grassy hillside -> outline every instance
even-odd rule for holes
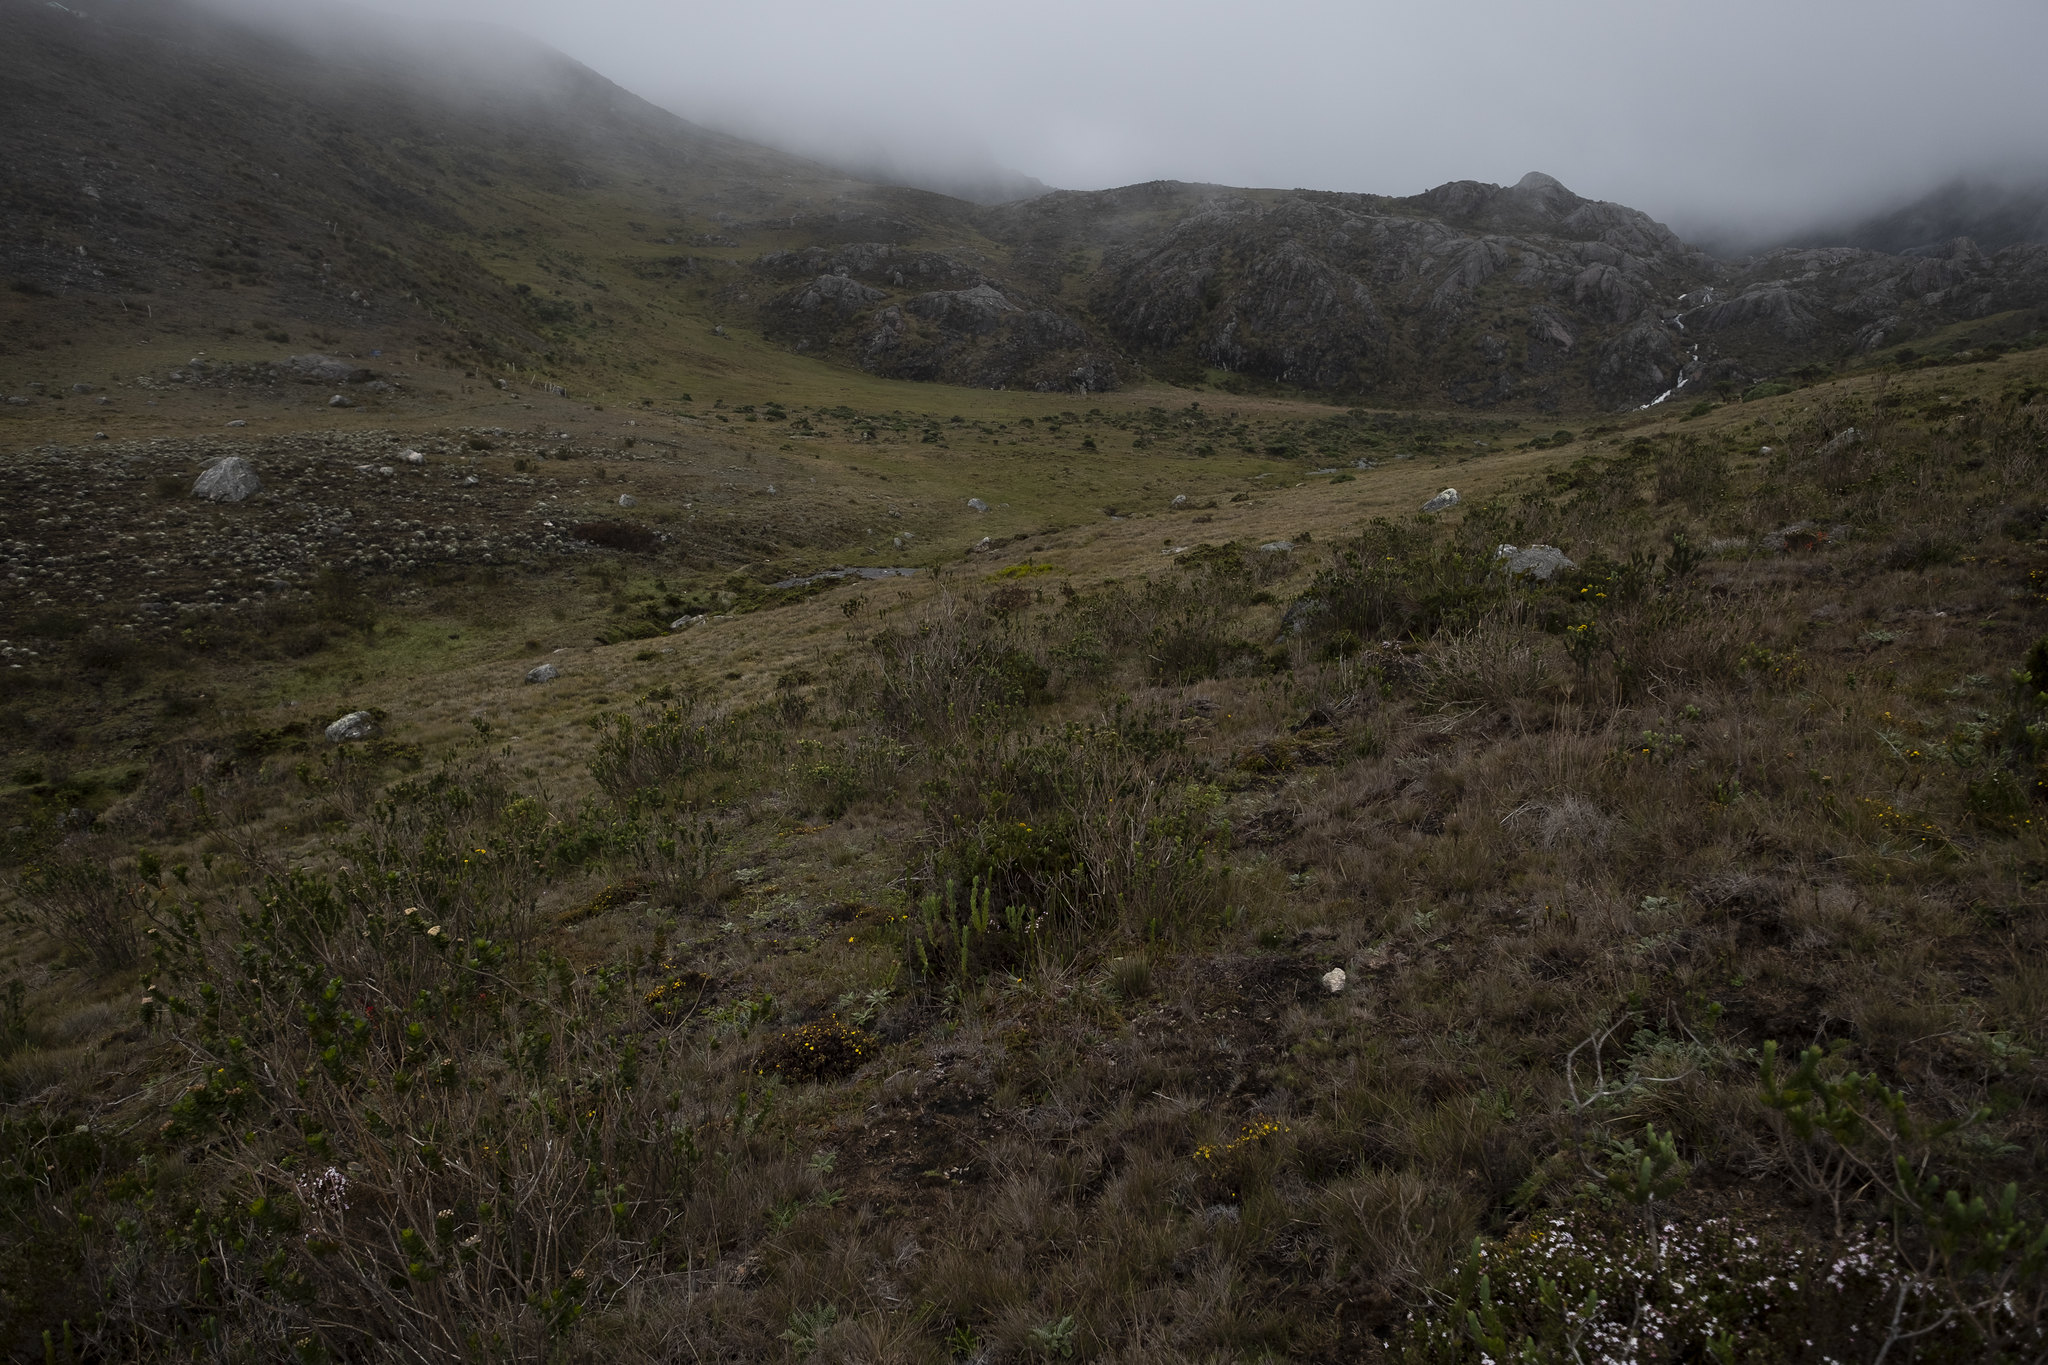
[[[1816,387],[1574,439],[1423,414],[957,393],[868,382],[869,405],[706,392],[636,408],[417,390],[318,427],[249,393],[249,429],[211,438],[242,390],[170,383],[118,443],[56,439],[57,404],[22,415],[9,544],[48,546],[8,570],[47,602],[10,624],[11,903],[5,1065],[9,1349],[129,1360],[209,1352],[314,1358],[1156,1359],[1537,1359],[1638,1337],[1633,1359],[1864,1359],[2024,1359],[2039,1350],[2041,747],[2044,605],[2039,351]],[[252,455],[274,489],[239,508],[193,505],[183,480],[226,450]],[[1497,571],[1499,543],[1559,545],[1577,566],[1542,585]],[[263,589],[317,526],[353,526],[319,577]],[[89,479],[115,566],[61,538]],[[558,532],[604,519],[673,538],[636,552]],[[844,563],[917,567],[916,577],[771,586]],[[379,737],[331,746],[321,727],[361,708]],[[1415,513],[1445,483],[1464,495],[1449,515]]]

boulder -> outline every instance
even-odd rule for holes
[[[1421,510],[1426,513],[1437,513],[1457,506],[1461,500],[1456,488],[1446,488],[1425,503]]]
[[[253,466],[243,457],[231,456],[219,460],[205,470],[194,483],[192,496],[219,502],[239,502],[262,490],[263,485]]]
[[[326,727],[325,736],[329,743],[338,745],[344,743],[365,741],[374,737],[379,733],[379,728],[373,716],[367,711],[356,711],[343,716]]]
[[[407,450],[403,457],[406,463],[413,465],[423,465],[426,461],[425,455],[417,450]]]
[[[1503,570],[1511,576],[1527,575],[1539,581],[1548,582],[1558,571],[1576,568],[1577,564],[1554,546],[1539,544],[1523,548],[1507,545],[1499,546],[1497,558]]]
[[[373,372],[345,361],[322,354],[309,354],[291,357],[286,366],[297,377],[307,382],[318,383],[340,383],[363,382],[373,377]]]
[[[618,497],[617,505],[622,508],[630,508],[637,505],[637,499],[632,495],[623,493]]]
[[[1326,603],[1320,598],[1302,597],[1291,604],[1283,617],[1280,629],[1282,635],[1299,635],[1305,633],[1326,610]]]
[[[1282,539],[1261,544],[1258,548],[1264,553],[1284,553],[1291,552],[1295,547],[1294,542]]]
[[[1321,977],[1321,984],[1325,992],[1332,995],[1341,994],[1346,988],[1348,977],[1343,968],[1333,968]]]
[[[977,512],[986,512],[989,506],[982,499],[976,498],[971,498],[966,501],[969,508]]]
[[[560,670],[550,663],[543,663],[530,670],[525,676],[525,682],[529,684],[544,684],[555,680],[560,677]]]

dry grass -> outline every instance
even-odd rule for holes
[[[1849,392],[1833,413],[1776,399],[1768,442],[1717,413],[1674,441],[1608,448],[1560,484],[1513,487],[1506,463],[1476,467],[1462,514],[1423,526],[1406,517],[1440,471],[1221,501],[1199,539],[1237,551],[1160,556],[1160,516],[1050,531],[914,579],[843,585],[655,641],[569,648],[558,685],[521,685],[526,659],[438,659],[428,694],[388,673],[347,692],[400,718],[393,748],[358,762],[232,741],[277,704],[202,719],[100,834],[123,869],[153,853],[138,911],[159,944],[141,968],[86,967],[21,938],[27,1022],[5,1066],[9,1159],[43,1168],[6,1207],[12,1343],[70,1319],[104,1358],[186,1355],[225,1332],[245,1355],[363,1358],[1102,1359],[1394,1358],[1459,1287],[1473,1237],[1507,1249],[1545,1218],[1627,1215],[1624,1143],[1667,1134],[1690,1172],[1657,1206],[1691,1223],[1723,1214],[1822,1250],[1836,1234],[1759,1099],[1753,1049],[1819,1043],[1901,1090],[1924,1121],[1990,1111],[1924,1155],[1971,1192],[2016,1182],[2034,1227],[2048,986],[2038,968],[2044,851],[2031,700],[2009,685],[2042,630],[2042,545],[2005,530],[2041,472],[2038,412],[1924,421]],[[1489,564],[1508,536],[1562,545],[1581,570],[1548,586],[1509,585]],[[1794,518],[1853,529],[1810,551],[1727,547],[1694,564],[1673,543],[1775,531]],[[761,1068],[834,1018],[869,1042],[829,1067]],[[1801,1308],[1744,1309],[1745,1351],[1779,1359]],[[1889,1312],[1860,1301],[1815,1321],[1838,1356]],[[1851,420],[1875,433],[1865,454],[1821,461],[1821,428]],[[338,1214],[308,1190],[332,1166],[354,1193]],[[1930,1278],[1904,1320],[1931,1322],[1945,1301]],[[546,617],[538,590],[506,623],[518,635]],[[64,982],[102,982],[88,1009],[63,1006]],[[686,1008],[647,996],[686,979]]]

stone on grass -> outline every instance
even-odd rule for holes
[[[1322,976],[1321,983],[1324,990],[1331,995],[1341,994],[1346,988],[1348,977],[1343,968],[1334,968]]]
[[[326,727],[325,736],[329,743],[336,744],[365,741],[378,735],[378,727],[373,716],[367,711],[356,711],[343,716]]]
[[[623,508],[629,508],[634,507],[637,503],[637,499],[631,494],[623,493],[618,496],[617,505]]]
[[[530,670],[525,677],[525,682],[529,684],[542,684],[554,681],[561,676],[560,670],[550,663],[543,663]]]
[[[1436,513],[1458,506],[1461,497],[1455,488],[1446,488],[1425,503],[1421,510],[1426,513]]]
[[[1522,549],[1508,544],[1500,546],[1496,554],[1502,569],[1511,576],[1526,575],[1542,582],[1548,582],[1561,570],[1573,569],[1578,566],[1556,547],[1545,544],[1537,544]]]
[[[989,506],[982,499],[976,498],[971,498],[967,500],[967,506],[972,510],[979,512],[986,512]]]
[[[240,502],[262,489],[261,481],[251,463],[240,456],[230,456],[216,462],[200,474],[192,489],[192,496],[220,502]]]

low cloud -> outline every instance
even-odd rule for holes
[[[742,6],[650,0],[415,0],[407,19],[513,27],[549,43],[649,99],[713,126],[848,165],[888,168],[905,177],[965,178],[1001,168],[1074,189],[1164,179],[1405,194],[1461,177],[1509,183],[1531,168],[1551,173],[1582,194],[1633,204],[1702,239],[1753,240],[1886,207],[1957,177],[2020,179],[2048,176],[2048,82],[2038,79],[2039,53],[2048,49],[2048,7],[2035,0],[1732,0],[1707,8],[1624,0],[1471,0],[1460,6],[1280,0],[1255,8],[1209,0],[1042,0],[1026,7],[943,0],[769,0]],[[270,16],[333,13],[328,5],[278,0],[260,7]]]

